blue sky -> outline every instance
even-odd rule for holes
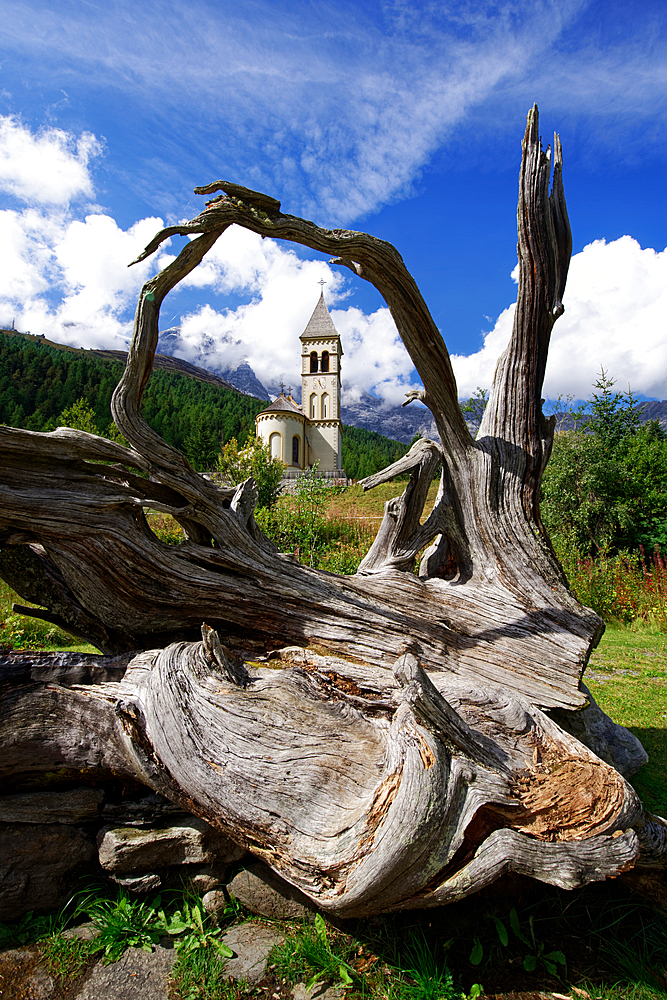
[[[414,2],[365,3],[197,2],[59,0],[58,4],[4,0],[0,107],[0,321],[83,346],[122,346],[130,331],[137,289],[158,261],[127,271],[126,264],[159,226],[190,217],[202,207],[191,188],[224,177],[279,197],[285,209],[327,225],[364,229],[395,243],[415,276],[453,356],[462,396],[491,381],[493,365],[509,334],[515,294],[517,176],[526,111],[537,101],[545,146],[557,129],[564,145],[565,184],[575,248],[564,317],[556,325],[546,384],[547,393],[586,396],[600,366],[647,397],[667,398],[667,212],[663,187],[667,154],[667,9],[662,2]],[[294,379],[298,358],[297,338],[315,305],[320,277],[346,350],[345,380],[350,399],[368,389],[395,403],[417,380],[378,294],[348,274],[335,274],[324,259],[237,232],[224,237],[206,268],[164,305],[163,324],[182,323],[184,356],[232,365],[247,357],[265,383]]]

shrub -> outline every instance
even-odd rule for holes
[[[274,506],[280,493],[280,483],[284,470],[284,465],[278,458],[272,458],[267,444],[250,434],[245,445],[239,449],[236,438],[232,438],[223,448],[217,459],[217,476],[223,483],[238,485],[250,477],[254,478],[258,491],[258,509],[267,509]]]

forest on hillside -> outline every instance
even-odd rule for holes
[[[58,425],[58,418],[83,398],[94,413],[94,430],[103,435],[109,435],[111,422],[110,400],[124,367],[121,362],[82,351],[63,349],[15,335],[0,334],[0,423],[35,431],[50,431]],[[197,468],[211,467],[222,443],[234,438],[242,446],[254,429],[255,416],[267,405],[265,401],[207,384],[190,377],[156,370],[152,374],[143,399],[143,414],[149,425],[170,444],[185,452]],[[374,473],[406,453],[407,446],[365,429],[344,426],[342,460],[348,476],[357,479]]]

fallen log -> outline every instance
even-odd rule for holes
[[[552,324],[560,316],[571,248],[557,136],[552,190],[550,151],[543,152],[534,107],[524,136],[518,214],[520,281],[512,339],[497,367],[490,398],[476,441],[463,421],[448,352],[414,281],[393,246],[362,233],[332,230],[283,213],[275,199],[220,181],[201,192],[222,191],[193,222],[161,231],[138,259],[143,259],[174,234],[192,237],[175,261],[142,287],[127,365],[112,402],[114,420],[131,447],[63,427],[49,434],[0,427],[0,574],[25,598],[43,606],[32,612],[89,640],[105,655],[82,664],[63,655],[51,668],[10,654],[3,670],[0,774],[15,789],[39,772],[125,775],[205,820],[267,863],[323,909],[346,916],[445,903],[479,890],[509,869],[567,888],[619,874],[643,858],[658,866],[665,862],[664,824],[647,816],[626,777],[646,759],[639,742],[600,713],[580,680],[604,623],[573,597],[539,517],[539,484],[551,450],[553,423],[542,416],[540,397]],[[205,479],[149,427],[141,415],[141,397],[152,368],[161,302],[232,224],[329,253],[382,292],[425,388],[418,395],[432,411],[442,444],[420,440],[400,462],[365,482],[367,488],[408,470],[411,478],[402,496],[389,501],[377,539],[354,577],[311,570],[279,552],[253,520],[257,494],[253,481],[225,489]],[[146,507],[172,514],[186,534],[178,547],[160,543],[145,519]],[[435,507],[421,524],[428,487],[437,468],[442,469]],[[288,644],[276,660],[266,658],[271,648]],[[308,650],[314,644],[332,651],[326,657]]]

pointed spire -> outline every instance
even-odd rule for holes
[[[322,290],[318,301],[314,311],[300,339],[325,339],[338,338],[339,335],[334,325],[326,304]]]

